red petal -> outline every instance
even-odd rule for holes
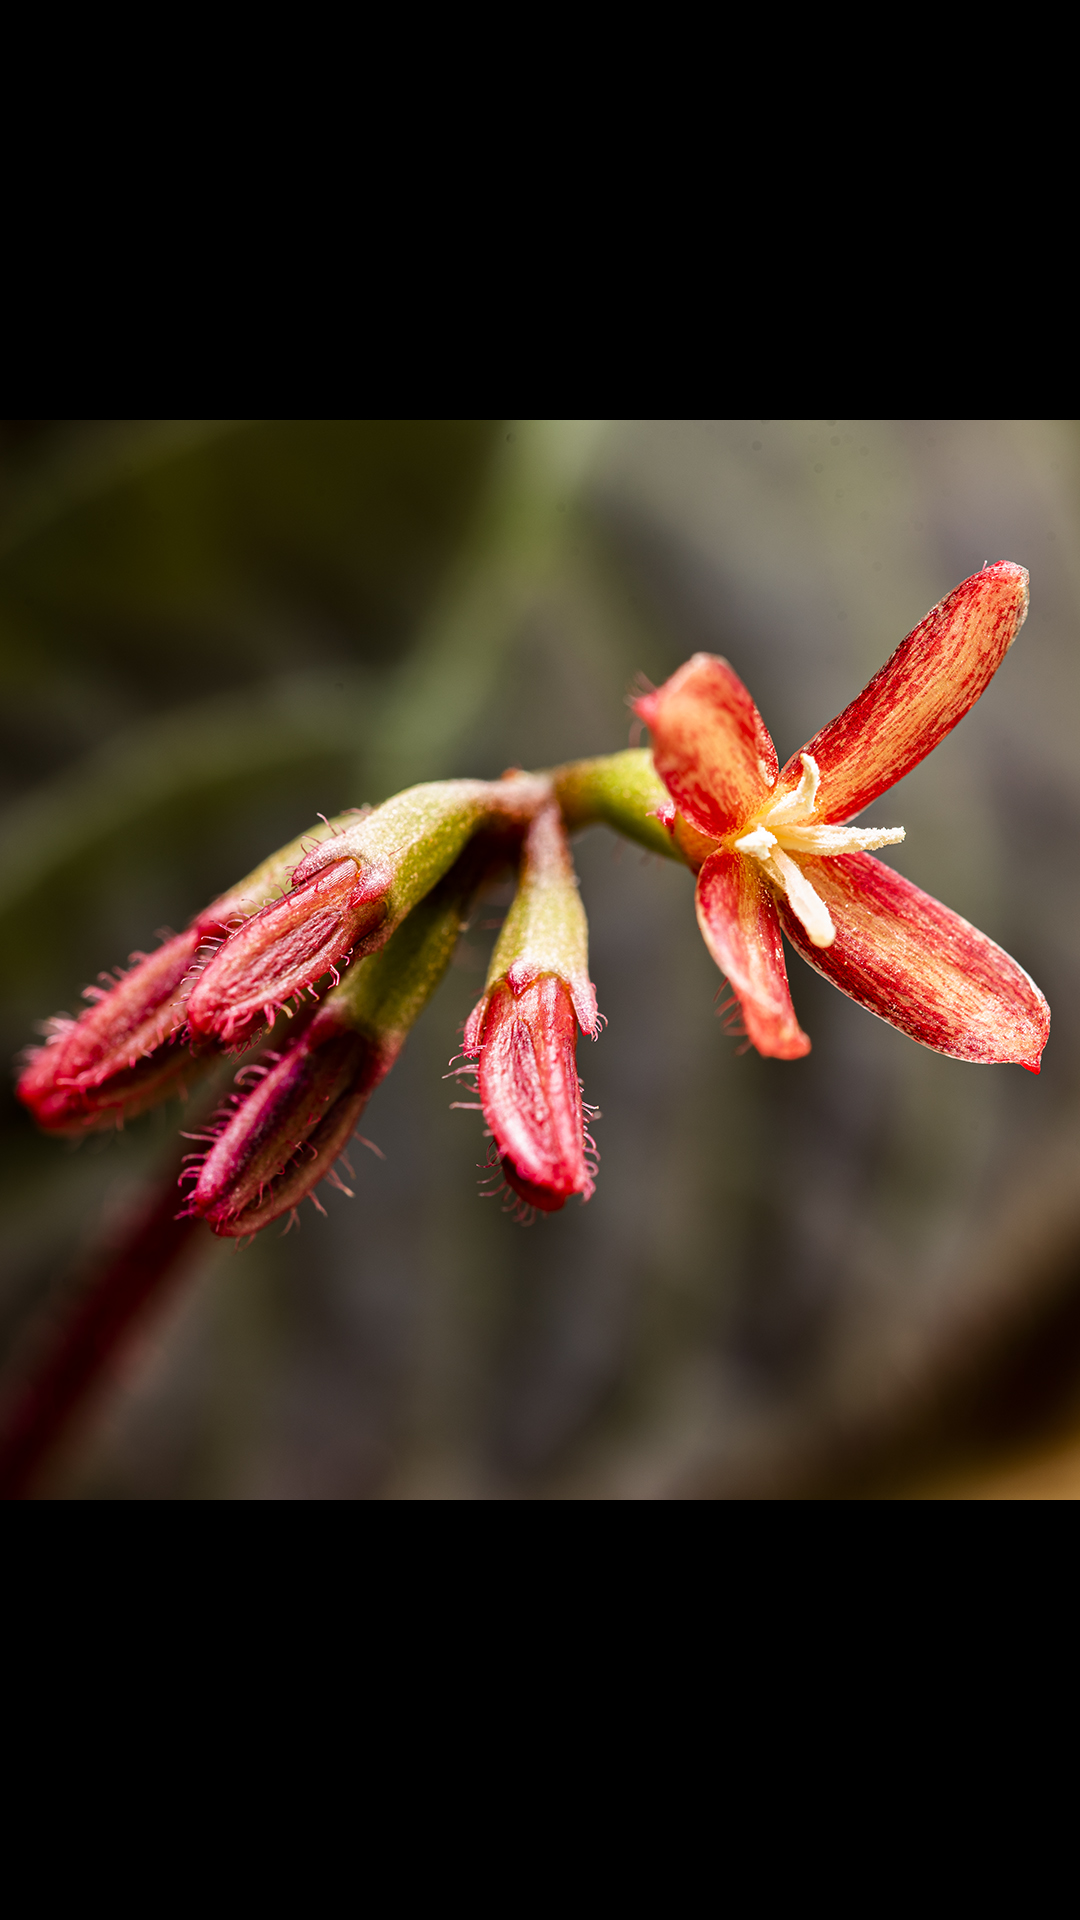
[[[728,979],[740,1003],[749,1039],[761,1054],[784,1059],[800,1058],[810,1050],[810,1040],[799,1028],[790,995],[774,897],[759,876],[755,861],[722,849],[707,859],[698,876],[696,899],[698,921],[711,954]]]
[[[635,709],[652,731],[654,763],[680,811],[702,832],[718,839],[742,823],[768,797],[777,777],[778,762],[773,743],[750,695],[726,660],[701,652],[679,669],[660,689],[635,701]]]
[[[816,817],[825,823],[851,819],[917,765],[968,712],[1000,665],[1027,615],[1028,571],[1014,563],[999,562],[968,579],[936,606],[902,643],[859,696],[801,750],[815,758],[822,776]],[[798,753],[784,767],[777,794],[795,788],[803,771]]]
[[[811,946],[802,927],[783,900],[778,904],[785,935],[808,963],[858,1003],[930,1049],[971,1062],[1017,1062],[1036,1072],[1049,1031],[1050,1013],[1046,1001],[1029,977],[1002,949],[960,917],[873,856],[857,853],[833,859],[800,859],[799,864],[828,907],[837,931],[834,944],[825,950]]]

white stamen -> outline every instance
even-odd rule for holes
[[[815,810],[817,793],[820,782],[820,771],[816,761],[812,756],[804,752],[800,755],[803,771],[797,788],[777,801],[768,811],[768,819],[772,822],[790,819],[804,814],[811,815]]]
[[[816,855],[820,857],[834,856],[859,850],[871,850],[904,841],[905,829],[861,829],[824,825],[818,826],[797,824],[782,829],[777,837],[780,845],[792,851]]]
[[[776,845],[776,835],[762,827],[758,827],[735,842],[736,849],[743,853],[762,859],[768,858],[770,850]]]
[[[773,853],[768,864],[777,871],[793,911],[803,926],[811,943],[821,949],[832,945],[836,937],[836,931],[827,907],[794,860],[778,848]]]
[[[865,829],[812,823],[821,776],[815,757],[805,752],[801,754],[802,774],[797,787],[759,812],[758,824],[733,843],[738,852],[758,859],[770,882],[786,894],[790,907],[804,928],[811,943],[820,948],[832,946],[837,933],[827,906],[791,854],[824,858],[896,844],[905,838],[904,829]]]

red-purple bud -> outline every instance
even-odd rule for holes
[[[343,1025],[339,1014],[329,1006],[320,1011],[285,1054],[267,1054],[268,1067],[260,1063],[243,1068],[237,1078],[252,1088],[236,1098],[236,1111],[222,1114],[223,1123],[200,1167],[190,1169],[196,1183],[190,1198],[190,1210],[201,1214],[218,1235],[240,1237],[255,1232],[298,1205],[324,1177],[338,1183],[333,1163],[342,1156],[368,1098],[392,1065],[401,1044],[401,1037],[379,1039]]]
[[[472,837],[488,826],[519,830],[550,795],[550,783],[542,777],[512,774],[500,781],[450,780],[410,788],[326,837],[296,863],[289,894],[267,905],[235,931],[208,966],[189,997],[188,1015],[194,1035],[213,1035],[225,1046],[244,1047],[291,997],[384,946],[405,919],[455,863]]]
[[[570,989],[562,979],[547,973],[516,994],[507,978],[496,985],[487,1001],[481,1029],[469,1051],[479,1048],[478,1091],[508,1185],[527,1203],[545,1212],[560,1210],[574,1193],[586,1200],[594,1193],[593,1168],[587,1160],[582,1100],[575,1059],[577,1021]]]
[[[233,933],[210,962],[190,994],[186,1010],[193,1035],[215,1036],[224,1046],[242,1047],[262,1025],[272,1025],[277,1012],[288,1000],[327,973],[337,971],[386,918],[386,894],[389,878],[385,868],[371,864],[360,875],[355,861],[348,857],[323,866],[310,881],[262,908]]]
[[[552,803],[536,813],[523,846],[518,891],[493,953],[484,995],[466,1024],[462,1048],[466,1055],[478,1055],[478,1092],[507,1182],[526,1203],[545,1211],[559,1211],[573,1193],[591,1197],[595,1167],[586,1156],[583,1108],[575,1061],[577,1026],[596,1037],[600,1030],[595,991],[588,977],[587,927],[559,808]]]
[[[205,962],[211,960],[225,938],[274,895],[291,874],[310,837],[305,835],[285,846],[196,916],[189,928],[150,954],[134,953],[130,971],[100,976],[108,985],[84,989],[93,1004],[77,1021],[60,1014],[46,1024],[47,1044],[30,1056],[16,1090],[42,1127],[51,1132],[77,1134],[122,1123],[179,1091],[199,1069],[185,1045],[188,1011],[185,997]],[[331,835],[341,831],[331,822]]]
[[[367,1100],[395,1061],[408,1032],[442,978],[460,934],[471,897],[493,852],[482,836],[414,909],[383,948],[353,964],[343,982],[329,993],[317,1011],[309,1010],[306,1027],[291,1034],[284,1053],[271,1052],[236,1075],[245,1092],[234,1096],[204,1156],[192,1156],[190,1208],[203,1216],[218,1234],[237,1237],[252,1233],[300,1205],[323,1179],[341,1187],[334,1163],[344,1152]]]
[[[83,991],[95,1003],[76,1020],[59,1015],[47,1023],[47,1043],[31,1055],[16,1090],[42,1128],[56,1133],[77,1134],[124,1123],[179,1090],[196,1069],[189,1053],[179,1042],[186,1015],[180,988],[204,936],[197,924],[148,955],[132,954],[133,966],[105,988],[91,987]]]

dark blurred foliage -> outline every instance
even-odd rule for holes
[[[1032,615],[1003,669],[963,726],[868,816],[909,830],[889,859],[1012,951],[1048,994],[1055,1020],[1041,1077],[934,1057],[853,1006],[790,956],[793,994],[815,1050],[793,1065],[740,1054],[712,1013],[718,978],[695,929],[690,875],[592,831],[576,845],[606,1035],[578,1055],[603,1157],[596,1198],[524,1231],[477,1194],[482,1128],[441,1079],[482,980],[498,898],[482,905],[450,975],[364,1120],[386,1161],[358,1152],[356,1201],[331,1192],[287,1240],[272,1230],[239,1254],[204,1235],[170,1304],[147,1324],[52,1471],[51,1491],[80,1497],[739,1496],[890,1491],[1056,1444],[1080,1425],[1080,1047],[1076,884],[1080,436],[1070,424],[755,422],[625,424],[428,422],[5,422],[0,430],[0,670],[4,674],[0,929],[8,1055],[99,972],[198,906],[315,818],[425,778],[534,766],[627,744],[625,689],[639,670],[658,682],[695,648],[725,653],[750,686],[784,758],[854,694],[929,605],[988,560],[1010,558],[1031,568]],[[9,1094],[0,1181],[5,1223],[0,1318],[9,1385],[103,1249],[116,1240],[184,1120],[179,1105],[75,1150],[40,1138]]]

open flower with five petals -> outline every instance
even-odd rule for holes
[[[774,746],[751,696],[725,660],[698,653],[662,687],[634,702],[652,732],[655,766],[671,797],[660,813],[687,862],[698,871],[696,905],[703,937],[739,1002],[749,1039],[761,1054],[793,1060],[810,1050],[790,998],[780,930],[809,964],[867,1009],[935,1051],[973,1062],[1016,1062],[1036,1072],[1049,1029],[1049,1008],[1029,976],[995,943],[878,859],[870,851],[903,839],[903,829],[855,829],[846,823],[916,766],[965,715],[1003,660],[1027,613],[1027,572],[1001,561],[964,582],[925,617],[851,705],[780,769]]]

